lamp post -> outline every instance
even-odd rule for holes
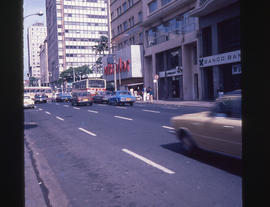
[[[40,11],[39,12],[31,14],[25,16],[24,19],[28,18],[27,17],[36,15],[41,16],[44,14],[42,13],[44,12]]]

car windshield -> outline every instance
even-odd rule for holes
[[[98,88],[104,88],[105,86],[105,81],[103,80],[89,80],[89,83],[88,81],[90,89],[91,87]]]

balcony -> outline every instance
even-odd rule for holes
[[[195,17],[199,17],[204,16],[218,10],[226,7],[232,4],[239,2],[241,0],[200,0],[199,6],[192,12],[191,11],[191,16]]]

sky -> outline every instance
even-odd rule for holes
[[[46,25],[46,8],[45,3],[46,5],[46,0],[24,0],[23,2],[23,6],[24,12],[23,16],[26,16],[30,14],[36,13],[40,11],[44,12],[43,13],[43,16],[39,16],[35,15],[28,17],[25,19],[24,20],[24,29],[23,33],[24,37],[24,79],[28,79],[27,75],[28,71],[28,57],[27,38],[27,28],[33,24],[37,22],[45,23],[43,24]]]

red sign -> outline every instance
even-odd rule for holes
[[[119,64],[108,64],[108,65],[104,67],[104,71],[105,75],[110,75],[114,74],[114,70],[116,70],[116,73],[123,72],[129,72],[130,68],[130,60],[124,61],[123,62],[121,58],[119,58],[118,63]]]

